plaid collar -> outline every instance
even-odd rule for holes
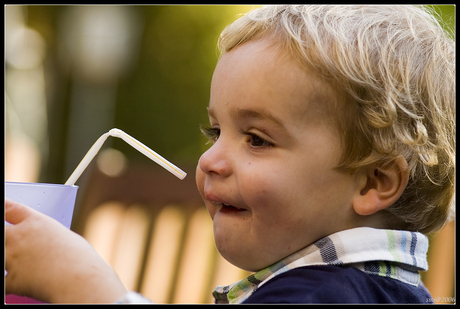
[[[245,300],[258,288],[277,275],[298,267],[316,265],[342,265],[346,267],[355,267],[367,273],[392,278],[415,286],[419,285],[420,277],[418,270],[426,271],[428,267],[426,257],[428,246],[428,240],[426,236],[420,233],[405,231],[376,229],[364,227],[346,230],[329,235],[274,264],[240,281],[227,286],[219,286],[212,292],[216,303],[241,303]]]

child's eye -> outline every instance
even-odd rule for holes
[[[262,148],[275,146],[273,144],[253,133],[245,132],[240,132],[243,134],[249,137],[247,141],[250,145],[251,147],[256,148]],[[221,132],[220,128],[214,128],[202,125],[201,127],[200,125],[200,130],[205,137],[211,142],[213,143],[217,141],[219,137]]]
[[[214,143],[219,138],[220,134],[220,129],[218,128],[213,128],[206,126],[202,125],[201,127],[200,125],[200,130],[205,137],[210,141]]]
[[[270,147],[274,146],[273,144],[269,142],[255,134],[251,133],[243,133],[249,136],[249,142],[252,147],[259,148]]]

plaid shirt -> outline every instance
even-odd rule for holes
[[[291,269],[299,267],[315,265],[342,265],[346,267],[355,267],[366,273],[396,279],[416,287],[420,281],[419,270],[426,271],[428,267],[426,257],[428,246],[428,238],[420,233],[404,231],[376,229],[364,227],[338,232],[321,239],[301,250],[266,268],[240,281],[227,286],[219,286],[212,292],[216,303],[242,303],[257,289],[274,277]]]

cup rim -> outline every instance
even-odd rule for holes
[[[65,187],[74,188],[78,188],[78,186],[74,185],[57,184],[49,183],[43,183],[25,182],[17,182],[5,181],[5,185],[28,185],[40,187],[40,186],[51,187]]]

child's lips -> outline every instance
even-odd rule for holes
[[[217,206],[221,206],[220,212],[228,212],[243,211],[247,210],[247,209],[236,207],[238,206],[232,206],[234,205],[227,204],[220,202],[211,201],[211,203]]]
[[[243,211],[248,210],[248,209],[239,205],[237,206],[225,199],[221,199],[221,198],[209,192],[205,192],[205,197],[212,205],[216,206],[218,212],[219,211],[228,212],[233,211],[231,212]]]
[[[222,198],[215,194],[211,193],[211,191],[205,190],[204,196],[207,201],[211,203],[211,204],[216,207],[214,211],[223,213],[227,214],[232,213],[240,213],[246,211],[250,210],[249,209],[245,207],[241,207],[241,205],[237,203],[238,207],[227,199]]]
[[[224,214],[232,214],[239,213],[247,211],[247,209],[239,208],[229,205],[222,205],[221,209],[218,211]]]

